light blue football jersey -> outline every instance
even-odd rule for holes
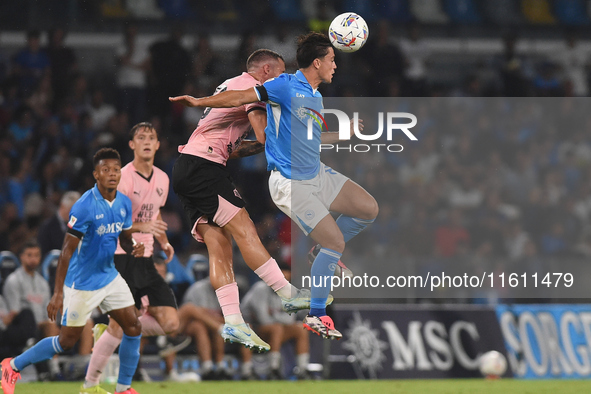
[[[97,290],[104,287],[114,280],[118,273],[114,265],[114,254],[117,246],[117,242],[120,232],[132,228],[132,208],[130,199],[121,192],[117,192],[115,199],[111,202],[104,199],[96,186],[88,191],[71,207],[68,232],[82,239],[71,259],[65,281],[66,286],[80,290]]]
[[[319,114],[323,107],[321,94],[309,84],[303,73],[299,70],[294,74],[283,74],[276,78],[267,81],[262,85],[265,89],[268,96],[267,103],[267,119],[265,152],[268,164],[267,168],[269,171],[276,170],[288,179],[305,180],[314,178],[318,173],[320,166],[321,123],[311,122],[313,131],[310,139],[308,135],[308,120],[312,119],[308,114]],[[260,93],[257,89],[257,95],[262,98]]]

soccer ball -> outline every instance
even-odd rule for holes
[[[367,25],[363,18],[355,13],[351,12],[340,14],[340,15],[333,19],[329,28],[329,38],[333,46],[337,49],[344,52],[353,52],[359,50],[366,42],[369,33]]]
[[[506,372],[507,366],[507,362],[505,356],[501,353],[497,351],[490,351],[483,354],[479,359],[479,369],[482,374],[488,378],[498,378]]]

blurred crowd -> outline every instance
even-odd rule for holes
[[[403,136],[392,141],[406,147],[402,153],[344,153],[331,150],[323,156],[325,163],[352,177],[366,188],[380,204],[380,213],[374,224],[349,243],[343,257],[353,271],[391,274],[409,273],[408,261],[413,265],[411,273],[459,270],[471,274],[486,272],[543,272],[566,269],[569,262],[583,262],[591,256],[591,171],[590,118],[586,111],[589,100],[576,98],[455,98],[388,99],[390,111],[400,109],[415,114],[421,123],[413,131],[419,141],[410,141]],[[300,254],[305,253],[306,246],[298,247]],[[585,264],[577,264],[578,269],[585,270]],[[369,124],[369,131],[377,126]]]

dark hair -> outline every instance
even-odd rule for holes
[[[297,40],[297,50],[296,57],[299,69],[304,69],[310,66],[315,59],[322,58],[328,54],[328,50],[331,46],[329,38],[325,35],[315,32],[311,32],[307,34],[299,36]]]
[[[115,159],[121,162],[121,158],[119,153],[115,149],[109,148],[102,148],[94,155],[93,160],[93,167],[97,168],[96,167],[101,160],[111,159]]]
[[[32,239],[30,239],[23,244],[19,251],[19,256],[23,254],[25,251],[26,250],[32,248],[36,248],[41,249],[40,245],[38,244],[36,240]]]
[[[273,59],[277,60],[281,59],[284,62],[284,58],[278,53],[274,51],[267,49],[258,49],[252,53],[248,58],[246,62],[246,69],[248,70],[255,66],[255,64],[268,59]]]
[[[138,130],[143,128],[152,129],[156,133],[157,139],[158,137],[158,133],[152,123],[148,122],[140,122],[132,127],[129,134],[129,141],[133,140],[134,137]]]

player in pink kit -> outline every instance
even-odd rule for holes
[[[139,317],[142,327],[142,335],[147,336],[163,335],[177,331],[179,324],[176,301],[173,292],[155,268],[153,258],[154,238],[157,239],[169,262],[174,254],[174,250],[168,241],[165,231],[168,226],[161,219],[160,208],[165,204],[169,189],[169,178],[163,171],[154,166],[154,157],[159,147],[158,134],[151,123],[144,122],[136,125],[131,129],[129,146],[134,152],[134,160],[121,169],[121,180],[117,190],[130,197],[132,204],[133,230],[140,231],[133,234],[133,239],[138,243],[143,242],[145,249],[143,257],[130,258],[118,244],[114,259],[115,266],[129,286],[138,309],[142,308],[142,297],[147,296],[149,301],[148,312]],[[95,338],[100,337],[94,347],[84,384],[79,393],[93,393],[104,394],[108,392],[98,386],[100,375],[111,356],[121,341],[123,332],[121,327],[111,318],[106,332],[105,325],[95,325]]]
[[[191,221],[193,237],[207,245],[210,264],[210,280],[214,288],[225,319],[222,336],[227,341],[238,342],[260,351],[268,351],[271,347],[256,335],[244,321],[240,311],[238,289],[233,272],[232,239],[236,242],[247,265],[282,298],[283,309],[289,313],[308,308],[310,303],[309,291],[296,289],[286,280],[277,263],[269,254],[261,242],[252,221],[225,165],[228,158],[243,157],[261,152],[264,148],[266,120],[266,111],[264,103],[254,103],[231,108],[207,108],[199,124],[186,145],[179,147],[180,156],[175,163],[172,176],[173,189],[180,199]],[[280,75],[285,69],[283,58],[275,52],[260,48],[247,59],[247,72],[221,83],[214,94],[228,90],[252,88]],[[259,142],[243,141],[252,126]]]

